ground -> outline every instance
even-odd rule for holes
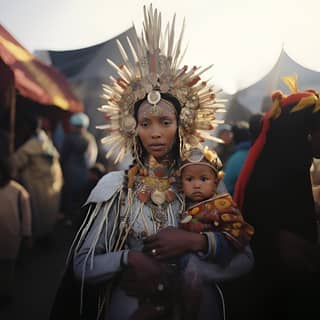
[[[71,227],[67,227],[61,223],[57,225],[53,236],[50,242],[35,246],[27,257],[23,261],[18,264],[16,271],[16,276],[14,286],[14,298],[12,303],[0,311],[0,320],[19,320],[23,319],[42,320],[48,320],[51,307],[59,282],[63,272],[68,251],[76,231]]]

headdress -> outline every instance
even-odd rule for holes
[[[223,177],[223,173],[222,169],[223,165],[220,159],[217,154],[214,150],[210,150],[206,145],[204,148],[200,147],[195,147],[185,151],[182,157],[182,163],[180,167],[180,171],[181,173],[182,169],[188,166],[193,165],[204,165],[208,166],[213,169],[215,173],[216,173],[218,178],[222,178]]]
[[[111,85],[104,85],[104,96],[107,103],[98,110],[105,112],[108,124],[96,127],[109,130],[109,135],[102,139],[102,143],[111,145],[106,157],[116,154],[115,162],[121,161],[128,152],[134,151],[136,136],[136,121],[134,115],[134,106],[137,101],[147,98],[148,102],[155,106],[160,102],[162,93],[170,94],[178,100],[181,106],[179,121],[180,154],[189,146],[195,146],[205,139],[220,140],[210,135],[207,131],[214,129],[214,125],[224,121],[216,120],[215,113],[224,110],[223,100],[218,101],[216,97],[217,91],[205,81],[201,81],[200,75],[212,66],[205,68],[192,67],[189,71],[187,66],[179,67],[181,61],[184,55],[181,50],[184,27],[184,22],[179,36],[175,44],[175,15],[171,24],[167,25],[165,33],[162,33],[162,18],[160,13],[150,5],[148,10],[144,6],[144,17],[143,32],[139,38],[135,30],[132,39],[126,38],[130,49],[131,61],[121,42],[117,40],[118,47],[124,63],[119,65],[107,59],[117,72],[117,78],[111,77]],[[132,156],[137,157],[137,153]]]

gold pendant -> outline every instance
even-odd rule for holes
[[[165,193],[158,190],[156,190],[151,193],[151,199],[156,205],[160,205],[164,203],[165,201]]]

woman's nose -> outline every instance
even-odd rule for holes
[[[159,129],[158,128],[154,128],[151,133],[151,137],[154,138],[159,138],[161,137],[161,133]]]

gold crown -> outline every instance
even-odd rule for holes
[[[211,150],[206,146],[203,148],[200,146],[197,147],[192,147],[188,150],[185,150],[182,157],[182,164],[180,167],[180,171],[181,173],[182,169],[190,165],[199,164],[207,165],[215,171],[219,178],[223,178],[223,174],[222,169],[223,165],[221,161],[216,152],[217,151]]]
[[[175,44],[175,14],[171,24],[168,23],[164,35],[161,30],[162,17],[160,12],[150,6],[148,11],[144,5],[144,31],[139,38],[135,30],[132,39],[127,38],[132,60],[130,60],[128,55],[121,43],[117,40],[118,47],[124,63],[117,66],[113,61],[106,59],[117,72],[117,78],[111,77],[111,84],[103,86],[104,94],[107,104],[98,109],[105,112],[108,124],[96,128],[109,130],[109,134],[100,141],[111,146],[106,156],[108,157],[116,153],[115,162],[121,161],[126,154],[134,151],[134,145],[136,137],[136,121],[134,115],[134,106],[137,101],[147,98],[149,103],[156,105],[161,98],[161,93],[166,93],[172,95],[179,101],[181,108],[179,119],[180,154],[190,146],[195,146],[206,139],[221,141],[207,131],[214,129],[215,125],[224,122],[215,118],[215,112],[224,112],[224,100],[216,100],[217,91],[205,81],[201,81],[200,75],[211,67],[204,68],[194,67],[189,70],[187,66],[179,67],[185,52],[181,51],[185,22],[184,20],[178,39]]]

